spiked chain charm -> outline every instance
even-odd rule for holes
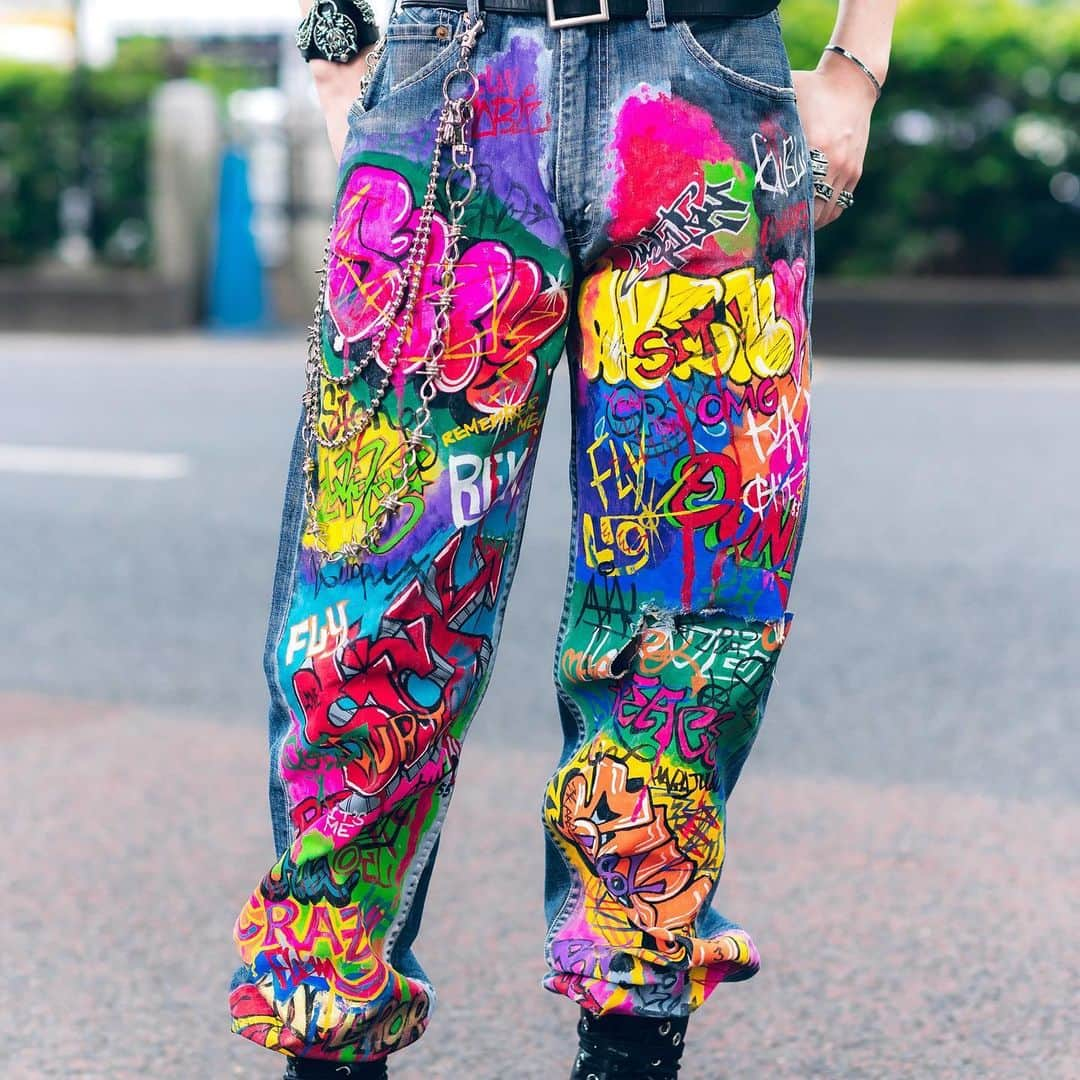
[[[326,241],[313,320],[309,328],[303,430],[307,530],[317,551],[327,559],[348,559],[374,552],[387,521],[404,503],[414,476],[420,477],[420,446],[435,441],[428,430],[445,348],[466,206],[475,194],[476,182],[470,138],[474,103],[480,82],[468,64],[483,25],[482,18],[471,24],[466,13],[457,62],[443,80],[443,106],[437,123],[435,145],[420,217],[402,273],[395,283],[380,327],[359,367],[344,359],[340,376],[329,371],[323,358],[322,339],[329,261],[336,223],[336,209]],[[426,259],[444,147],[451,148],[444,188],[449,211],[447,219],[448,241],[439,272],[439,291],[430,351],[418,369],[423,377],[418,389],[419,402],[411,427],[406,425],[399,466],[378,503],[378,509],[363,536],[332,552],[326,544],[317,508],[318,450],[340,447],[369,428],[389,389],[413,323]],[[324,382],[347,387],[379,356],[384,372],[371,390],[369,402],[333,438],[319,431],[319,412]],[[358,99],[363,101],[386,43],[384,35],[368,56],[365,71],[358,90]],[[398,334],[391,355],[383,360],[380,351],[391,328],[397,324]],[[460,96],[450,94],[457,78],[467,80]]]

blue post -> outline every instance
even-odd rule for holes
[[[209,286],[208,321],[211,327],[225,330],[261,328],[266,324],[268,311],[266,283],[252,228],[253,208],[248,181],[248,163],[241,150],[235,146],[228,146],[222,156],[216,236]]]

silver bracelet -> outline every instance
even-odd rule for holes
[[[877,98],[880,98],[882,91],[882,85],[872,71],[859,58],[849,51],[841,46],[834,44],[830,44],[826,46],[826,51],[834,51],[844,56],[860,68],[871,82],[875,88]]]

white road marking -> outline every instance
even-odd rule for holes
[[[151,479],[155,480],[174,479],[186,476],[190,470],[190,461],[187,455],[172,453],[145,453],[65,447],[0,444],[0,472],[31,474],[63,475],[78,477]]]

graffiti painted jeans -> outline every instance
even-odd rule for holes
[[[406,333],[393,383],[362,434],[317,454],[315,518],[330,556],[317,551],[303,507],[305,448],[298,428],[288,480],[265,660],[270,689],[270,802],[278,858],[238,915],[234,937],[242,959],[230,995],[234,1031],[282,1053],[342,1061],[374,1059],[417,1040],[430,1018],[435,993],[412,950],[466,731],[487,686],[519,549],[540,433],[556,363],[567,356],[572,423],[570,567],[555,655],[556,701],[566,747],[538,801],[546,845],[547,987],[596,1013],[687,1014],[721,983],[753,976],[760,959],[750,936],[713,908],[725,850],[725,804],[755,737],[792,616],[787,603],[807,509],[813,265],[812,180],[777,15],[676,21],[621,20],[552,30],[541,16],[486,13],[473,61],[480,82],[472,130],[479,189],[468,208],[430,430],[404,505],[374,553],[336,559],[332,553],[364,534],[403,450],[403,431],[417,411],[417,371],[434,329],[435,274],[447,237],[445,204],[432,219],[423,301]],[[455,61],[465,12],[431,5],[397,8],[372,80],[353,107],[336,193],[321,334],[320,431],[343,433],[371,397],[402,327],[390,326],[378,355],[351,384],[332,378],[370,353],[420,217],[445,75]]]

